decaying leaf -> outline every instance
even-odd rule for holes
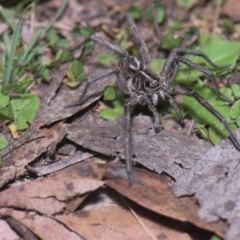
[[[2,239],[7,240],[18,239],[18,236],[17,235],[6,222],[5,220],[0,220],[0,227],[1,237]]]
[[[126,174],[125,168],[121,168],[120,166],[109,168],[106,174],[106,178],[105,183],[112,188],[126,197],[132,200],[142,206],[148,209],[165,216],[181,221],[186,222],[190,222],[195,225],[201,228],[211,231],[215,232],[218,236],[224,237],[227,230],[227,224],[221,221],[217,223],[206,223],[198,217],[198,207],[197,203],[196,198],[184,197],[178,198],[174,196],[171,189],[166,182],[163,177],[154,173],[141,169],[134,168],[133,186],[129,187]]]
[[[78,201],[78,204],[86,198],[86,194],[98,188],[104,184],[100,179],[101,179],[106,169],[95,164],[88,163],[79,163],[55,174],[48,177],[39,179],[35,181],[15,186],[1,192],[0,206],[5,207],[12,207],[20,209],[32,210],[50,215],[64,211],[68,203],[77,207],[74,201],[77,198],[81,198],[81,201]],[[72,205],[69,209],[73,210]]]
[[[59,221],[68,226],[72,231],[76,232],[86,239],[96,240],[100,239],[109,240],[115,239],[116,240],[130,239],[134,240],[145,239],[149,239],[149,237],[146,233],[143,228],[129,211],[118,206],[106,206],[86,211],[79,211],[73,214],[65,215],[59,215],[54,217]],[[157,221],[153,221],[140,213],[139,218],[152,234],[158,239],[163,238],[167,240],[173,240],[177,239],[182,240],[189,240],[191,239],[189,235],[173,229],[160,225]]]
[[[174,192],[177,196],[187,195],[191,195],[195,193],[200,205],[199,215],[204,220],[210,222],[216,221],[220,219],[227,219],[230,226],[226,239],[236,239],[240,238],[239,219],[240,208],[239,205],[240,197],[239,193],[240,189],[240,166],[239,162],[240,154],[228,139],[215,146],[202,156],[194,165],[191,169],[184,170],[184,174],[177,178],[173,188]],[[240,130],[237,130],[237,136],[240,140]]]
[[[7,208],[3,208],[1,209],[0,210],[0,215],[5,217],[9,217],[9,216],[20,222],[30,229],[31,229],[33,233],[41,239],[56,240],[54,239],[64,240],[68,239],[75,240],[83,240],[83,238],[75,233],[70,231],[64,226],[53,219],[50,218],[45,216],[41,216],[37,214],[34,212],[28,212]]]

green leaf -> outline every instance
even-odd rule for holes
[[[202,51],[210,58],[212,62],[219,66],[228,65],[230,66],[224,70],[226,71],[220,70],[221,74],[225,74],[229,73],[229,69],[231,69],[232,70],[235,66],[240,54],[240,44],[239,42],[229,41],[224,40],[217,36],[201,35],[199,40],[201,45],[202,45],[201,50]],[[214,69],[211,65],[207,64],[207,67],[214,71],[215,72],[219,71],[218,69]],[[204,62],[206,61],[202,60],[200,61]]]
[[[84,71],[83,63],[76,60],[74,60],[67,74],[69,80],[67,84],[68,86],[74,88],[78,86],[85,80],[86,76],[85,69]]]
[[[12,120],[14,118],[12,109],[10,103],[9,106],[0,108],[0,121],[8,120]]]
[[[237,126],[240,126],[240,117],[238,117],[236,121]]]
[[[165,15],[165,7],[163,5],[159,4],[155,4],[156,14],[157,21],[158,23],[162,23],[164,19]]]
[[[112,59],[112,55],[110,54],[104,53],[100,53],[98,57],[98,61],[104,66],[106,66],[110,63]]]
[[[202,138],[207,140],[208,138],[209,140],[208,132],[206,128],[202,125],[198,124],[197,127],[198,132]]]
[[[235,84],[232,84],[230,88],[232,89],[233,94],[235,98],[235,99],[239,99],[240,97],[240,89],[239,85]]]
[[[0,138],[0,150],[4,149],[8,144],[8,143],[5,138],[1,137]]]
[[[67,51],[60,49],[62,50],[59,50],[56,54],[56,59],[49,64],[50,67],[56,67],[62,64],[63,63],[68,62],[73,59],[73,57],[71,53]]]
[[[8,96],[3,93],[2,92],[1,90],[0,93],[0,108],[5,107],[9,104],[9,100],[10,100],[9,96]]]
[[[56,31],[53,27],[51,28],[47,31],[46,36],[48,42],[50,46],[56,46],[57,43],[59,39],[59,37],[56,32]]]
[[[172,30],[181,30],[182,28],[182,26],[180,22],[176,20],[173,20],[172,25],[171,26]]]
[[[183,105],[187,110],[189,114],[201,124],[205,124],[211,128],[211,133],[212,135],[210,137],[210,131],[209,134],[210,139],[214,144],[225,138],[230,135],[229,134],[223,124],[206,109],[201,105],[193,98],[192,97],[184,96],[183,99]],[[210,105],[214,108],[225,118],[227,122],[231,122],[232,121],[230,117],[229,108],[228,106],[222,105],[218,105],[218,103],[214,98],[210,98],[210,100],[208,101]],[[233,128],[235,128],[235,125],[231,124],[229,125]]]
[[[224,32],[229,33],[231,33],[234,29],[234,21],[231,19],[228,18],[224,20],[223,25],[222,27]]]
[[[166,61],[166,59],[160,58],[158,59],[153,59],[151,62],[151,70],[156,73],[159,73],[162,69],[164,65],[164,64]]]
[[[6,86],[2,88],[2,92],[5,93],[9,92],[11,90],[17,91],[20,87],[25,86],[27,86],[34,81],[33,80],[32,78],[27,78],[21,81],[16,82],[9,84]]]
[[[135,6],[131,6],[128,10],[128,12],[131,16],[133,19],[134,20],[140,20],[142,16],[142,10],[139,8]]]
[[[107,101],[111,101],[115,99],[116,97],[116,93],[114,88],[109,86],[110,87],[106,87],[104,91],[104,100]]]
[[[223,124],[218,123],[217,122],[215,126],[211,126],[209,129],[209,135],[211,142],[215,145],[219,143],[224,139],[229,136],[229,134],[225,128],[224,128]],[[236,125],[232,124],[230,124],[230,126],[233,131],[237,130],[237,129]]]
[[[208,240],[220,240],[222,239],[214,235]]]
[[[237,119],[240,115],[240,100],[239,100],[235,102],[230,109],[230,117],[233,119]]]
[[[231,88],[223,87],[221,89],[220,87],[220,92],[225,96],[231,100],[234,100],[233,92],[232,92]]]
[[[163,37],[162,42],[162,48],[164,49],[171,50],[175,48],[179,47],[181,40],[182,39],[178,36],[176,36],[172,33],[169,33]]]
[[[39,106],[40,102],[39,98],[35,95],[27,93],[20,95],[20,98],[16,98],[11,100],[10,102],[13,110],[14,118],[14,124],[17,126],[18,130],[24,130],[27,128],[28,124],[32,123],[36,114],[36,112]]]
[[[164,19],[165,15],[165,6],[158,3],[155,3],[154,5],[154,9],[156,13],[156,19],[158,24],[162,23]],[[153,11],[152,7],[148,7],[145,11],[145,15],[147,19],[151,22],[153,22]]]
[[[113,107],[111,108],[106,108],[100,111],[100,116],[104,119],[113,121],[114,120],[121,116],[124,112],[124,107],[122,101],[121,101],[118,99],[115,100],[111,102],[111,103]]]
[[[195,0],[177,0],[177,5],[180,7],[185,9],[189,9],[193,7],[197,1]]]

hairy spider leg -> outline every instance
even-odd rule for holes
[[[176,85],[172,86],[169,86],[169,88],[168,90],[173,94],[180,94],[189,96],[193,97],[203,106],[211,113],[220,121],[222,122],[229,133],[230,134],[230,138],[234,145],[239,151],[240,149],[240,144],[234,133],[231,129],[225,118],[215,109],[202,97],[197,93],[194,91],[182,86]]]
[[[120,47],[116,45],[110,43],[94,35],[91,36],[83,41],[83,42],[74,48],[73,49],[71,52],[74,52],[82,48],[83,46],[84,48],[86,44],[91,41],[95,42],[119,54],[123,57],[125,57],[129,55],[127,51]]]
[[[178,120],[181,122],[182,122],[183,118],[183,117],[179,108],[177,104],[173,98],[167,93],[166,92],[164,93],[171,105],[174,109],[177,115]]]
[[[130,98],[126,100],[124,105],[125,109],[125,147],[126,161],[126,165],[128,178],[129,186],[132,186],[132,141],[131,126],[132,126],[131,122],[132,118],[131,117],[134,109],[137,104],[138,104],[137,99],[136,97],[130,97]]]
[[[125,16],[132,30],[137,44],[140,50],[141,57],[142,59],[143,69],[149,68],[150,62],[150,58],[148,50],[146,45],[144,41],[135,24],[132,18],[129,14],[125,14]]]
[[[229,65],[225,66],[218,66],[213,63],[205,54],[200,51],[192,50],[181,48],[178,49],[175,49],[171,51],[170,55],[167,60],[161,72],[160,71],[160,76],[167,76],[166,81],[166,83],[170,84],[175,76],[178,68],[179,67],[177,63],[181,62],[182,63],[203,73],[210,79],[214,86],[216,92],[220,98],[230,103],[231,104],[233,104],[233,101],[223,95],[220,91],[215,78],[212,72],[205,68],[180,55],[181,54],[185,54],[197,56],[201,57],[205,60],[211,65],[215,68],[216,68],[220,69],[225,68]]]

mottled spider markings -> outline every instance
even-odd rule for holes
[[[154,117],[154,132],[158,133],[161,129],[158,113],[156,107],[160,101],[167,99],[173,107],[176,112],[179,119],[183,119],[181,113],[176,103],[171,95],[180,94],[187,95],[193,97],[219,120],[223,123],[230,135],[230,138],[237,149],[240,150],[240,144],[230,127],[222,115],[218,112],[205,100],[197,93],[185,87],[178,85],[171,85],[177,72],[179,67],[179,63],[182,63],[203,73],[211,80],[219,97],[232,104],[233,102],[220,93],[219,89],[214,76],[212,72],[184,57],[183,55],[192,55],[201,57],[213,67],[216,68],[224,68],[227,66],[222,66],[220,67],[214,64],[203,52],[184,48],[177,48],[172,50],[161,71],[157,74],[150,70],[150,59],[147,47],[134,22],[130,15],[126,13],[126,18],[132,30],[141,55],[142,61],[131,55],[125,50],[118,46],[103,40],[94,35],[88,38],[73,50],[74,51],[85,46],[89,41],[93,41],[117,53],[121,56],[119,67],[110,69],[96,76],[88,78],[84,90],[81,94],[78,104],[81,104],[90,84],[106,77],[116,74],[117,76],[117,83],[120,90],[129,97],[125,103],[125,143],[126,163],[129,185],[132,186],[132,165],[131,124],[131,118],[134,108],[138,104],[148,107]],[[68,107],[76,106],[76,103],[65,106]]]

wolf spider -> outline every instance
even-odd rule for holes
[[[232,104],[233,102],[220,93],[219,89],[214,76],[212,72],[205,68],[191,61],[183,56],[184,54],[197,56],[201,57],[213,67],[216,68],[226,68],[226,66],[216,66],[203,52],[184,48],[177,48],[172,50],[163,67],[159,74],[155,74],[149,67],[150,63],[150,59],[147,47],[134,22],[130,15],[126,13],[126,18],[133,32],[137,44],[139,48],[142,61],[141,61],[136,57],[131,55],[125,50],[118,46],[101,39],[94,35],[91,36],[74,49],[74,51],[85,46],[89,41],[93,41],[117,53],[121,56],[121,59],[118,67],[110,69],[96,76],[88,78],[83,92],[78,102],[78,104],[82,103],[82,100],[85,95],[90,84],[101,79],[117,74],[117,85],[120,90],[129,97],[124,104],[125,108],[125,143],[126,165],[129,184],[131,187],[132,183],[132,160],[131,137],[131,116],[135,106],[138,104],[145,106],[147,105],[154,117],[154,132],[158,133],[161,129],[158,113],[156,107],[160,101],[168,100],[176,112],[178,118],[182,119],[181,113],[176,103],[171,95],[178,94],[187,95],[193,97],[204,107],[223,123],[230,135],[230,138],[237,149],[240,150],[240,145],[235,135],[222,115],[218,112],[205,100],[197,93],[185,87],[178,85],[171,85],[172,82],[179,68],[179,63],[182,63],[203,73],[211,80],[219,97],[227,101]],[[65,107],[70,107],[77,104],[71,104]]]

